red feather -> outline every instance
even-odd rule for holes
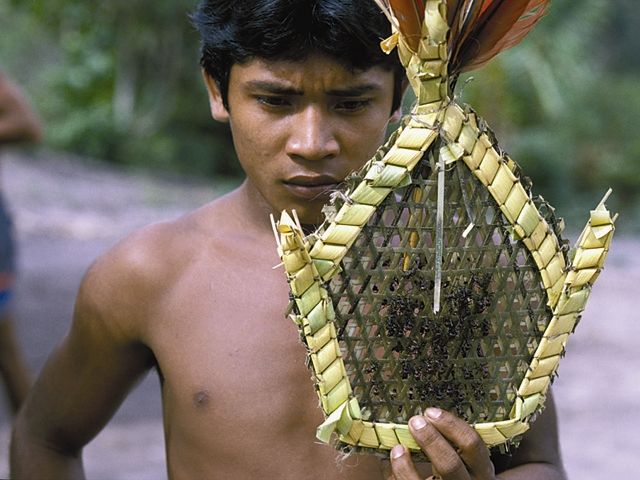
[[[481,17],[482,27],[473,37],[479,47],[473,53],[469,52],[460,58],[460,64],[464,71],[480,68],[501,52],[518,44],[532,29],[542,17],[551,0],[503,0],[494,11],[489,5]]]
[[[470,15],[475,6],[477,15],[472,19],[467,15],[464,29],[460,31],[456,38],[452,35],[451,63],[453,72],[467,71],[481,67],[501,52],[517,44],[529,33],[545,12],[551,0],[466,0],[465,5],[458,11],[464,15],[465,9],[469,8]]]
[[[448,9],[447,19],[451,28],[449,38],[450,74],[455,77],[461,72],[480,68],[502,51],[518,44],[531,30],[544,14],[551,0],[446,0]],[[397,27],[411,49],[417,51],[420,39],[425,5],[424,0],[375,0],[388,15],[390,10],[398,23]]]
[[[400,32],[405,39],[408,45],[413,51],[417,51],[421,35],[421,29],[424,16],[425,8],[423,0],[389,0],[390,7],[394,15],[398,21],[398,28]]]

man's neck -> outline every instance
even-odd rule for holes
[[[237,208],[236,214],[238,219],[243,223],[243,228],[260,234],[273,235],[271,224],[270,215],[273,214],[275,218],[279,217],[280,212],[274,212],[271,207],[257,189],[255,189],[249,180],[245,179],[241,185],[233,192],[234,200],[234,204]]]

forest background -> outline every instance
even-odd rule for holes
[[[105,2],[70,0],[0,0],[0,68],[21,84],[46,123],[45,149],[80,155],[88,161],[106,161],[124,168],[206,178],[217,185],[235,185],[241,176],[226,126],[211,120],[199,70],[198,38],[187,17],[196,0],[112,0]],[[623,214],[618,227],[634,233],[640,230],[640,99],[640,11],[635,0],[554,0],[548,14],[524,42],[475,73],[459,93],[463,101],[472,105],[488,122],[504,147],[534,181],[534,190],[556,206],[576,230],[583,223],[588,209],[596,205],[609,186],[615,191],[608,205]]]

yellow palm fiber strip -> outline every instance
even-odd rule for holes
[[[312,260],[323,282],[327,282],[336,272],[338,268],[335,262],[330,260],[314,259]]]
[[[348,401],[351,393],[351,388],[347,378],[343,378],[329,393],[321,396],[321,399],[323,410],[328,413],[332,412],[341,405]]]
[[[553,337],[565,333],[572,332],[576,324],[577,318],[577,312],[573,312],[568,314],[556,315],[554,316],[544,332],[547,336]]]
[[[304,260],[301,268],[297,271],[288,272],[297,305],[307,332],[312,331],[307,315],[315,311],[316,335],[305,336],[305,341],[311,350],[310,357],[315,374],[319,380],[318,393],[324,411],[329,414],[346,402],[351,394],[351,389],[342,364],[342,369],[338,365],[338,373],[343,374],[341,379],[336,380],[335,366],[331,367],[340,357],[340,349],[334,330],[329,329],[329,340],[326,339],[327,331],[322,329],[327,320],[327,314],[333,312],[327,308],[327,293],[317,282],[310,285],[303,293],[299,292],[309,283],[306,279],[309,271],[313,272],[314,267],[309,255],[300,255],[299,250],[306,246],[302,238],[301,227],[284,211],[276,228],[280,234],[279,251],[283,260],[289,255],[295,255]],[[323,383],[323,379],[329,381],[333,386]],[[323,378],[323,374],[328,368],[332,368]],[[298,265],[302,262],[288,262]],[[314,351],[319,345],[323,346]]]
[[[511,189],[511,190],[501,209],[509,221],[512,225],[516,224],[517,219],[525,205],[530,199],[521,183],[517,182]],[[513,175],[509,168],[504,163],[501,168],[501,170],[511,173]]]
[[[589,221],[577,243],[576,253],[568,275],[565,280],[564,291],[558,302],[554,311],[554,318],[548,327],[543,338],[535,352],[532,367],[527,373],[519,389],[519,394],[525,396],[538,389],[542,391],[548,387],[542,383],[554,374],[570,333],[574,327],[578,316],[584,309],[597,273],[604,263],[614,230],[614,221],[604,205],[608,193],[593,212]],[[599,238],[593,233],[594,227],[598,228]],[[588,243],[589,249],[585,247]]]
[[[322,373],[334,360],[340,356],[340,352],[339,347],[337,343],[332,341],[323,346],[319,351],[314,353],[310,353],[310,357],[312,361],[315,372]]]
[[[414,186],[412,193],[412,200],[417,203],[421,201],[422,197],[422,190],[420,186]],[[415,231],[411,231],[409,238],[409,246],[412,248],[416,248],[419,240],[419,234]],[[411,216],[410,223],[414,225],[421,222],[422,216],[422,211],[414,212]],[[406,271],[410,269],[411,263],[411,255],[405,252],[403,262],[403,270]]]
[[[408,448],[415,450],[421,449],[411,434],[407,425],[398,425],[395,429],[395,433],[399,441],[399,443],[403,445]]]
[[[370,169],[364,180],[368,180],[371,187],[394,187],[400,184],[404,180],[408,180],[408,171],[406,167],[389,164],[382,167],[378,173],[374,169]],[[415,156],[419,158],[419,152],[413,152]]]
[[[591,212],[590,221],[583,231],[580,237],[570,272],[567,277],[567,285],[572,288],[585,287],[594,283],[603,267],[615,229],[614,224],[615,218],[612,219],[604,204],[610,192],[609,190],[596,209]]]
[[[302,237],[301,227],[284,211],[279,222],[275,227],[279,235],[278,249],[289,278],[291,287],[298,295],[294,294],[295,300],[300,316],[304,317],[316,307],[326,296],[317,282],[309,283],[309,276],[318,278],[310,256],[306,249],[306,245]]]
[[[421,157],[416,151],[424,152],[433,142],[438,135],[437,129],[429,128],[424,125],[419,124],[411,128],[407,128],[401,133],[396,142],[396,147],[398,150],[403,149],[410,151],[405,154],[401,155],[390,154],[387,159],[387,163],[405,166],[410,170]],[[417,156],[417,161],[414,155],[415,153]]]
[[[314,282],[314,278],[317,274],[312,263],[309,263],[292,275],[289,275],[289,283],[293,295],[298,296],[302,295]]]
[[[539,360],[535,358],[530,367],[531,371],[530,378],[546,377],[550,377],[554,372],[556,368],[559,361],[560,354],[552,356]]]
[[[321,237],[323,243],[327,244],[342,245],[346,246],[348,248],[353,243],[360,232],[361,228],[357,226],[347,225],[341,225],[335,222],[334,221],[327,229]]]
[[[518,229],[517,232],[520,238],[524,239],[525,238],[530,237],[541,222],[541,218],[534,204],[530,200],[523,208],[518,217],[516,225],[514,227]],[[525,244],[526,247],[530,250],[529,246]]]
[[[548,230],[547,234],[538,249],[532,253],[537,265],[540,269],[544,269],[551,261],[557,253],[557,240],[552,232]]]
[[[311,334],[311,329],[307,319],[303,317],[303,331],[307,339],[308,347],[310,352],[316,353],[326,345],[327,343],[336,338],[336,334],[335,325],[331,322],[327,323],[313,334]]]
[[[321,301],[323,297],[323,293],[321,287],[317,283],[313,283],[311,287],[304,292],[300,297],[296,297],[295,300],[296,305],[300,313],[300,315],[305,316],[315,308],[317,304]]]
[[[522,397],[516,397],[512,410],[510,414],[510,418],[513,421],[520,421],[525,419],[534,413],[538,409],[539,405],[543,404],[545,400],[545,396],[540,393],[533,394],[523,399]]]
[[[443,120],[442,131],[445,139],[449,144],[457,142],[462,130],[463,124],[467,121],[467,115],[457,104],[453,103],[446,108],[445,116]]]
[[[530,236],[523,238],[523,242],[528,249],[532,252],[537,251],[540,247],[542,243],[545,239],[550,229],[546,221],[542,221],[536,226]],[[536,214],[538,214],[537,209],[536,210]]]
[[[352,201],[367,205],[378,206],[392,190],[391,188],[375,188],[370,186],[365,182],[361,182],[349,196]]]
[[[408,128],[403,131],[399,138],[417,145],[413,148],[400,146],[393,146],[383,158],[386,168],[395,167],[403,167],[407,170],[411,170],[420,159],[422,153],[432,142],[435,137],[434,131],[424,128]]]
[[[325,443],[329,443],[332,434],[337,428],[341,428],[346,434],[351,428],[345,428],[351,426],[353,422],[360,421],[358,414],[354,415],[354,412],[358,412],[357,403],[354,398],[351,401],[345,402],[339,406],[329,414],[325,420],[317,429],[316,434],[316,438]],[[355,400],[356,408],[350,408],[351,405]]]
[[[490,184],[492,184],[500,166],[501,157],[496,150],[492,148],[488,148],[485,152],[484,156],[477,170],[472,171],[487,188]]]
[[[376,207],[375,205],[353,204],[346,204],[341,207],[334,220],[335,223],[343,225],[364,226],[371,216],[375,211]]]
[[[368,422],[363,422],[363,427],[364,427],[357,444],[359,446],[367,448],[379,448],[380,443],[376,432],[374,427],[372,423]]]
[[[495,446],[503,444],[508,440],[503,433],[501,433],[493,424],[487,423],[485,424],[478,424],[474,426],[475,429],[482,439],[485,444],[489,446]]]
[[[338,358],[320,374],[317,374],[319,385],[320,393],[324,395],[328,394],[346,375],[344,364]]]
[[[331,301],[327,299],[323,299],[304,317],[303,325],[305,325],[305,330],[304,332],[306,336],[310,336],[314,335],[330,321],[335,318],[335,313]]]
[[[544,394],[547,390],[550,384],[551,378],[549,377],[541,377],[539,378],[527,378],[523,381],[518,390],[518,395],[525,397],[533,394],[542,393]]]
[[[475,115],[468,115],[461,132],[465,131],[468,139],[465,143],[465,154],[462,158],[478,179],[486,186],[502,212],[513,227],[516,234],[530,251],[539,270],[547,293],[549,306],[553,308],[563,286],[565,264],[557,238],[540,214],[517,177],[513,173],[512,164],[499,154],[486,135],[477,131],[475,135],[472,132],[477,127],[469,122],[476,122]],[[475,143],[471,141],[474,136],[478,137]],[[456,112],[456,117],[461,114]]]
[[[522,422],[514,422],[504,426],[500,426],[496,427],[499,432],[505,437],[510,439],[523,434],[529,429],[529,424]]]
[[[348,430],[340,436],[341,441],[350,445],[357,445],[364,431],[363,421],[359,420],[351,420],[350,418],[350,423],[344,422],[345,428],[348,427]],[[339,428],[343,425],[339,424],[338,426]]]
[[[283,261],[286,271],[289,276],[293,276],[307,265],[311,263],[311,258],[306,248],[306,245],[296,224],[288,213],[283,211],[280,220],[276,226],[273,219],[274,227],[279,236],[277,237],[278,243],[278,252],[280,257]]]
[[[399,444],[400,442],[398,438],[395,433],[395,429],[396,425],[392,424],[382,423],[374,423],[374,427],[380,443],[380,448],[385,449],[390,449]]]
[[[504,205],[518,181],[518,180],[508,167],[499,168],[491,184],[487,186],[488,189],[498,204],[500,206]],[[510,223],[514,223],[511,219]]]
[[[481,437],[483,441],[487,446],[492,447],[506,443],[510,439],[526,432],[529,428],[529,424],[519,419],[512,419],[498,422],[490,422],[472,425]]]

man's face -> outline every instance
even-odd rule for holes
[[[363,71],[350,71],[332,59],[319,55],[312,55],[303,61],[272,61],[257,59],[231,66],[228,96],[229,110],[225,109],[215,82],[206,76],[214,119],[229,121],[237,156],[247,176],[247,186],[266,210],[278,214],[284,209],[295,209],[303,223],[318,223],[321,219],[321,208],[327,201],[330,194],[348,174],[358,169],[372,156],[383,141],[391,110],[394,81],[392,72],[376,67]]]

